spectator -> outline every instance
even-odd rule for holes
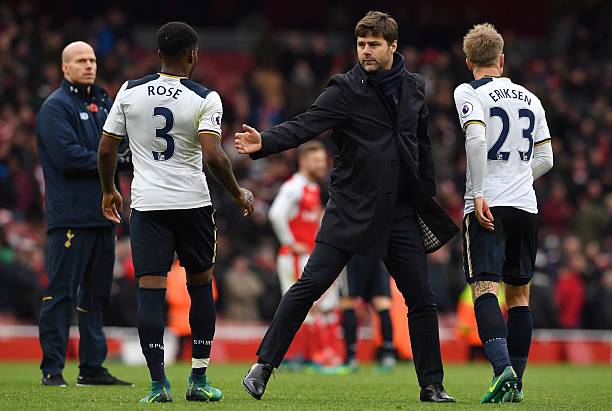
[[[610,52],[610,27],[605,19],[590,19],[586,7],[597,9],[602,17],[610,14],[610,2],[599,2],[597,6],[572,5],[571,15],[551,13],[549,34],[534,37],[508,36],[506,50],[512,64],[506,68],[507,75],[531,89],[543,100],[553,140],[556,167],[536,184],[541,214],[541,251],[547,261],[533,281],[544,286],[543,293],[532,293],[532,303],[546,305],[546,296],[555,289],[559,268],[568,266],[570,256],[551,245],[575,230],[585,245],[592,240],[601,244],[596,254],[587,256],[586,297],[590,326],[601,328],[600,320],[589,315],[605,271],[610,269],[609,252],[612,248],[612,164],[609,160],[612,149],[612,60]],[[9,210],[16,222],[34,232],[39,232],[45,189],[35,147],[34,117],[42,102],[60,83],[62,76],[56,61],[63,45],[84,34],[90,36],[98,53],[100,72],[98,80],[113,98],[125,78],[136,79],[157,69],[157,55],[138,41],[142,28],[125,14],[126,8],[99,6],[104,10],[94,19],[66,18],[55,10],[46,11],[31,0],[1,2],[0,7],[0,209]],[[270,34],[254,49],[215,50],[214,59],[203,49],[194,79],[222,93],[226,110],[224,135],[231,135],[243,122],[275,124],[305,110],[322,90],[330,75],[354,64],[353,45],[324,32],[311,36],[296,30],[285,36]],[[410,17],[415,23],[401,33],[400,45],[409,71],[424,73],[439,190],[438,198],[450,215],[461,217],[465,175],[464,140],[457,123],[450,92],[457,84],[467,81],[459,37],[455,35],[481,16],[456,16],[455,23],[447,21],[444,27],[435,27],[418,13]],[[225,312],[224,278],[237,257],[246,257],[254,267],[253,244],[276,241],[265,216],[279,186],[297,167],[293,153],[259,162],[233,157],[237,177],[258,196],[258,216],[246,223],[223,204],[227,200],[215,193],[215,183],[209,178],[218,212],[219,240],[224,244],[216,272],[222,297],[216,302],[221,315]],[[445,266],[450,295],[454,307],[462,288],[457,266],[461,259],[455,239]],[[129,324],[130,318],[120,319],[121,313],[131,312],[128,297],[113,293],[112,325]],[[38,289],[45,285],[45,277],[33,261],[21,260],[20,277],[33,279]],[[352,21],[350,8],[338,4],[330,7],[323,21],[343,22]],[[33,254],[42,254],[45,236],[31,236]],[[0,309],[13,317],[19,308],[3,299]],[[553,326],[553,312],[545,309],[541,324]],[[214,9],[208,17],[217,24],[226,24],[236,16],[216,20]],[[127,277],[116,276],[113,289],[127,285]],[[19,254],[12,242],[3,248],[13,255]],[[13,282],[5,284],[2,292],[12,296]],[[119,237],[128,235],[125,225],[116,230]],[[19,321],[35,322],[29,313]],[[122,178],[123,193],[130,179]],[[269,299],[261,297],[263,310]],[[219,49],[236,44],[230,40]],[[269,40],[280,37],[279,45]],[[259,17],[251,22],[264,23]]]
[[[555,292],[555,298],[557,309],[559,313],[559,325],[564,328],[579,328],[581,324],[581,318],[584,299],[584,285],[580,272],[568,267],[564,267],[560,270]],[[580,259],[580,256],[576,256],[572,259]]]
[[[566,233],[569,224],[574,211],[573,207],[567,197],[567,189],[564,183],[560,181],[554,181],[550,189],[548,198],[543,203],[541,206],[541,213],[542,225],[556,234],[561,235]]]
[[[264,290],[263,282],[259,278],[249,267],[249,260],[245,257],[236,257],[233,262],[232,267],[225,277],[225,291],[228,302],[226,305],[226,318],[239,321],[256,321],[260,319],[259,311],[257,303],[258,298],[263,294]]]
[[[605,329],[612,329],[612,269],[605,271],[601,279],[600,290],[598,297],[599,304],[600,302],[598,313],[600,317],[598,322],[596,322],[599,327]]]

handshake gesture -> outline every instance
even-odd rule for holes
[[[249,154],[254,153],[262,149],[262,140],[261,135],[256,129],[249,126],[245,124],[242,125],[244,132],[239,132],[235,133],[235,146],[237,150],[240,154]]]

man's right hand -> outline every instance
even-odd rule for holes
[[[244,216],[251,216],[253,213],[255,200],[253,194],[248,190],[240,187],[240,196],[235,198],[234,197],[234,201],[242,208]]]
[[[494,219],[487,202],[483,196],[474,198],[475,215],[480,225],[486,229],[490,231],[494,231]]]
[[[121,221],[121,217],[119,213],[122,211],[122,198],[119,192],[116,189],[112,192],[107,193],[105,192],[103,193],[102,210],[104,217],[113,222],[119,224]]]
[[[244,132],[239,132],[235,133],[235,146],[237,150],[240,154],[249,154],[257,152],[262,149],[262,139],[260,133],[256,129],[249,126],[245,124],[242,125]]]

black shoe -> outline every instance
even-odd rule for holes
[[[455,399],[447,394],[441,382],[436,384],[431,384],[425,387],[421,388],[420,395],[420,400],[423,402],[455,402]]]
[[[257,363],[252,365],[242,382],[248,393],[255,399],[260,400],[265,391],[268,380],[273,373],[274,369],[271,365]]]
[[[67,384],[62,375],[63,374],[56,374],[54,375],[48,374],[43,376],[41,380],[41,384],[45,386],[63,387],[67,387]]]
[[[127,386],[134,387],[134,384],[119,379],[107,372],[102,372],[102,373],[91,375],[79,375],[77,381],[77,386],[83,386],[106,385]]]

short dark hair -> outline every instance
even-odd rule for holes
[[[377,11],[370,11],[358,22],[355,28],[355,37],[364,37],[370,34],[377,36],[382,36],[387,42],[390,45],[398,39],[398,25],[395,19],[390,14]]]
[[[299,146],[298,146],[297,150],[298,158],[301,159],[307,156],[309,153],[321,150],[325,150],[325,147],[321,141],[316,140],[312,140],[308,142]]]
[[[171,58],[177,58],[181,56],[186,52],[196,47],[198,42],[198,37],[196,31],[188,24],[181,22],[170,22],[163,25],[157,32],[157,41],[159,50],[164,57]]]

